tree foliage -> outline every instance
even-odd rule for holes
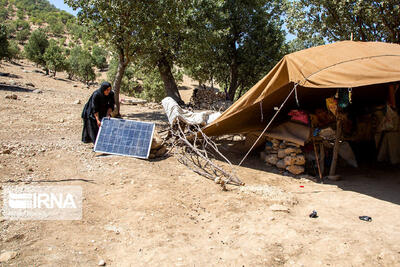
[[[46,62],[43,56],[46,50],[49,45],[49,43],[48,39],[46,35],[42,30],[38,29],[33,32],[32,33],[27,43],[24,47],[24,50],[27,58],[35,63],[44,67],[46,66]]]
[[[298,36],[301,41],[320,43],[326,41],[330,42],[344,40],[349,40],[353,33],[353,39],[357,41],[378,41],[400,43],[400,5],[398,1],[388,0],[379,1],[367,0],[337,0],[333,1],[325,0],[297,0],[289,2],[287,10],[287,25],[289,32]]]
[[[15,41],[11,40],[9,43],[8,49],[8,53],[6,57],[7,60],[9,61],[21,59],[22,56],[21,53],[20,49],[18,45]]]
[[[7,36],[8,35],[6,26],[0,24],[0,61],[7,57],[8,55],[8,50],[9,44]]]
[[[28,40],[30,34],[30,30],[28,29],[23,29],[25,30],[21,30],[16,33],[16,39],[20,42],[18,43],[22,44],[27,40]]]
[[[136,64],[130,63],[127,67],[121,82],[121,92],[131,96],[139,97],[151,101],[159,102],[166,97],[166,94],[163,81],[158,70],[156,69],[150,69],[143,64],[144,63],[139,61],[134,63]],[[118,66],[118,59],[114,56],[110,62],[109,69],[107,73],[107,78],[110,80],[114,80],[117,72]],[[174,79],[178,82],[180,82],[183,80],[183,76],[182,72],[175,68],[173,70]]]
[[[94,45],[92,49],[92,55],[93,61],[95,66],[101,70],[105,69],[107,66],[107,54],[108,54],[106,50],[98,45]]]
[[[244,0],[229,0],[225,1],[203,1],[195,21],[203,23],[192,34],[197,41],[192,43],[198,43],[187,49],[193,56],[186,56],[185,65],[190,74],[201,82],[214,81],[224,87],[228,99],[234,100],[238,87],[243,92],[247,90],[272,68],[282,55],[282,48],[284,40],[284,33],[281,29],[280,9],[279,2],[272,1]]]
[[[113,83],[113,88],[115,92],[115,98],[117,105],[115,112],[119,115],[119,93],[121,81],[125,70],[128,64],[132,61],[135,54],[140,46],[140,39],[137,38],[139,29],[141,26],[139,16],[144,13],[143,7],[144,1],[131,1],[117,0],[113,1],[103,0],[94,1],[80,0],[66,0],[65,2],[75,9],[79,9],[78,17],[80,21],[92,31],[99,39],[103,40],[118,53],[118,57],[119,61],[117,74]]]
[[[44,59],[46,63],[46,67],[53,73],[53,76],[56,76],[56,72],[63,71],[66,69],[66,59],[62,49],[57,43],[55,40],[51,40],[43,56],[43,60]]]
[[[93,81],[96,77],[93,67],[94,67],[93,63],[93,59],[89,51],[84,49],[80,46],[75,46],[70,50],[69,54],[70,54],[66,61],[66,68],[68,75],[70,79],[76,78],[88,84],[89,82]]]

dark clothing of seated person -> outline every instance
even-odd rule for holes
[[[101,125],[101,120],[105,117],[110,117],[112,112],[114,109],[115,102],[114,97],[114,93],[111,89],[111,84],[107,82],[103,82],[98,90],[94,91],[88,101],[85,105],[81,116],[83,120],[82,142],[87,143],[91,142],[95,143],[98,132]]]

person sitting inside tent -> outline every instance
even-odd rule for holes
[[[111,84],[108,82],[103,82],[98,90],[94,91],[88,101],[85,105],[81,116],[83,120],[82,142],[87,143],[91,142],[95,143],[98,131],[101,124],[101,120],[105,117],[110,117],[115,105],[114,94],[111,90]]]

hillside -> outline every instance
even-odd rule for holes
[[[7,186],[33,185],[38,186],[81,186],[83,190],[83,219],[75,221],[12,221],[0,216],[0,266],[97,266],[102,259],[107,266],[326,266],[396,266],[400,261],[399,170],[394,168],[387,171],[356,169],[345,177],[345,181],[320,184],[307,179],[297,179],[268,172],[268,167],[255,156],[251,157],[243,167],[236,167],[238,176],[247,184],[243,187],[228,186],[228,192],[223,192],[215,183],[196,174],[181,164],[173,156],[152,160],[143,160],[120,156],[107,156],[94,153],[91,145],[80,143],[82,127],[80,115],[84,104],[94,88],[88,89],[80,82],[68,80],[64,73],[55,78],[46,75],[27,60],[21,60],[18,65],[6,62],[1,64],[1,72],[10,73],[8,77],[0,76],[0,107],[3,117],[0,133],[0,192]],[[126,105],[122,107],[125,118],[156,123],[157,131],[167,126],[167,120],[160,105]],[[361,214],[373,217],[373,222],[365,222],[358,219]],[[239,162],[242,155],[227,154],[233,162]],[[320,217],[314,219],[307,217],[315,209]],[[15,94],[16,99],[5,98]],[[4,199],[0,197],[0,207]]]

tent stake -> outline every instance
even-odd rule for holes
[[[333,176],[335,176],[337,162],[338,156],[339,144],[339,140],[341,136],[342,129],[342,124],[340,114],[338,111],[337,116],[337,122],[336,137],[334,146],[333,155],[332,161],[329,174],[329,178],[335,180],[338,178]]]
[[[297,82],[289,94],[283,102],[270,121],[259,136],[252,146],[246,154],[241,161],[238,166],[242,166],[241,165],[253,149],[260,139],[264,134],[276,117],[280,111],[286,103],[287,102],[289,98],[296,89],[298,85],[298,83]]]

